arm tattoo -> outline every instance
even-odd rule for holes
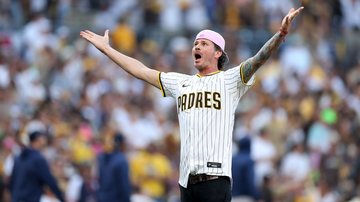
[[[272,53],[275,50],[279,47],[281,43],[284,39],[284,35],[283,37],[278,31],[271,39],[266,42],[264,46],[260,49],[256,55],[246,60],[242,66],[241,65],[242,70],[241,73],[242,73],[241,77],[243,78],[243,82],[247,83],[255,72],[265,63]]]

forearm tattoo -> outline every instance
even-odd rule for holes
[[[266,42],[262,48],[258,51],[256,55],[252,57],[245,61],[241,67],[242,68],[241,73],[242,78],[245,83],[247,83],[255,72],[264,64],[271,55],[273,51],[277,49],[280,45],[283,40],[284,40],[284,36],[279,33],[281,32],[277,32],[271,39]]]

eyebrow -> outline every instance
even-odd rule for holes
[[[197,43],[204,43],[208,44],[210,42],[207,40],[201,39],[197,39],[199,40],[194,41],[193,45],[195,45]]]

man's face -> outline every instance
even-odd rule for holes
[[[44,148],[47,144],[47,137],[44,135],[40,135],[42,136],[38,137],[38,141],[37,139],[39,148],[40,149]]]
[[[194,61],[194,66],[200,71],[206,68],[211,67],[217,67],[218,58],[222,55],[221,51],[217,51],[216,52],[214,43],[209,40],[205,39],[199,39],[194,42],[194,44],[192,50],[192,54]]]

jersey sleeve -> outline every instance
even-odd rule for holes
[[[178,92],[179,84],[187,75],[182,74],[178,73],[171,72],[167,73],[163,72],[159,72],[159,76],[158,77],[160,89],[164,97],[176,97],[176,96]]]
[[[248,82],[244,82],[241,71],[243,63],[241,63],[241,64],[226,71],[225,70],[226,79],[229,86],[230,84],[230,89],[236,89],[236,91],[234,93],[238,94],[240,97],[247,92],[247,91],[255,82],[255,74],[252,76]]]

